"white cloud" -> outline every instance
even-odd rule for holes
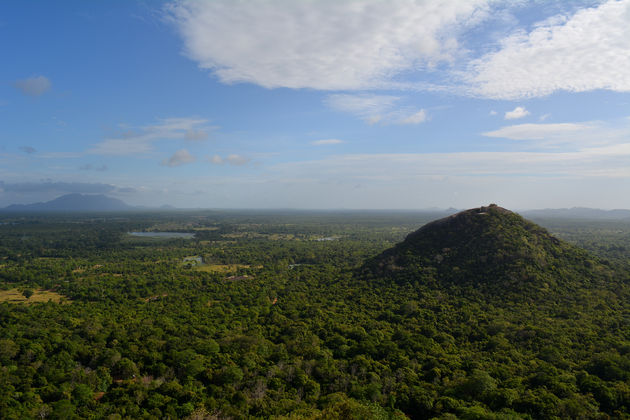
[[[217,128],[207,125],[208,120],[197,118],[168,118],[160,120],[155,124],[127,130],[96,144],[88,153],[102,155],[138,155],[147,153],[153,150],[153,143],[160,140],[202,140],[208,137],[208,132]]]
[[[378,88],[390,84],[396,75],[406,71],[426,69],[438,63],[453,60],[458,51],[456,36],[462,28],[475,23],[485,16],[488,0],[440,0],[432,1],[410,0],[391,2],[374,0],[322,1],[294,1],[290,0],[241,2],[229,0],[200,1],[180,0],[167,7],[168,14],[183,38],[186,55],[197,63],[200,68],[209,70],[225,83],[246,82],[268,87],[309,88],[324,90],[348,90]]]
[[[248,158],[241,155],[235,154],[230,154],[224,158],[218,155],[213,155],[207,159],[209,163],[217,165],[222,165],[226,163],[235,166],[241,166],[249,163],[251,159]]]
[[[369,125],[373,125],[378,123],[382,120],[382,116],[378,115],[374,115],[367,118],[366,121]]]
[[[317,179],[333,182],[341,180],[350,183],[360,182],[396,185],[404,180],[410,180],[428,177],[504,176],[519,177],[630,177],[630,168],[627,164],[630,154],[630,142],[610,146],[582,148],[571,152],[471,152],[408,154],[359,154],[334,156],[322,160],[295,162],[276,165],[273,170],[290,179]]]
[[[331,145],[344,143],[344,141],[337,139],[324,139],[320,140],[312,141],[311,144],[316,145]]]
[[[220,165],[222,165],[224,162],[223,158],[221,156],[217,155],[213,155],[213,156],[208,158],[208,161],[213,164]]]
[[[48,91],[51,87],[51,83],[49,79],[44,76],[40,76],[24,79],[18,80],[14,82],[14,86],[24,94],[30,96],[39,96],[43,94]]]
[[[493,110],[492,109],[489,113],[490,116],[494,116],[498,114],[497,111]]]
[[[184,138],[187,140],[195,140],[193,141],[202,140],[206,140],[209,136],[207,131],[200,129],[188,129],[185,133]]]
[[[254,2],[178,0],[167,6],[167,15],[182,36],[185,54],[203,69],[208,70],[223,83],[247,82],[266,87],[310,88],[321,90],[363,90],[384,89],[439,90],[499,99],[512,99],[544,96],[559,90],[578,92],[601,89],[623,92],[630,91],[630,1],[610,0],[595,7],[586,8],[565,4],[546,7],[545,11],[565,13],[535,23],[529,33],[521,27],[506,36],[503,30],[514,28],[518,21],[512,15],[512,10],[524,7],[522,3],[487,0],[397,0],[297,1],[283,0]],[[481,46],[470,41],[479,37],[479,32],[466,32],[471,28],[497,40],[498,47],[493,49],[491,40]],[[480,26],[484,20],[494,24],[500,15],[511,16],[511,24],[492,28]],[[361,117],[371,124],[389,119],[378,113],[370,113]],[[433,71],[443,64],[439,72]]]
[[[404,118],[399,121],[400,124],[417,124],[425,122],[427,120],[427,116],[425,111],[426,110],[422,109],[421,110],[409,116]]]
[[[92,171],[92,170],[101,172],[105,171],[109,168],[104,164],[97,166],[88,163],[88,164],[81,165],[78,170],[87,171]]]
[[[518,32],[503,40],[501,48],[470,63],[468,73],[473,75],[467,78],[475,94],[496,99],[510,99],[545,96],[559,90],[579,92],[601,89],[623,92],[630,92],[630,15],[630,0],[611,0],[597,7],[581,9],[570,17],[557,16],[539,24],[530,33]]]
[[[40,158],[45,159],[74,159],[79,158],[83,156],[83,154],[78,152],[47,152],[43,153],[39,153],[37,156]]]
[[[407,106],[398,106],[402,98],[398,96],[369,94],[364,94],[332,94],[327,96],[324,102],[330,107],[337,111],[349,113],[364,120],[368,124],[373,125],[378,123],[385,124],[418,124],[426,121],[428,117],[424,109],[417,110]]]
[[[496,137],[513,140],[543,140],[560,136],[564,137],[575,134],[592,127],[584,124],[566,123],[560,123],[558,124],[525,124],[511,125],[506,127],[502,127],[497,130],[486,132],[482,134],[487,137]]]
[[[557,151],[573,151],[598,148],[611,148],[627,143],[630,138],[630,121],[624,118],[608,121],[588,121],[576,123],[542,123],[520,124],[502,127],[496,130],[482,133],[483,136],[522,141],[526,141],[526,147],[547,149],[552,148]]]
[[[567,139],[571,136],[586,130],[592,130],[594,127],[592,123],[572,123],[540,124],[530,123],[528,124],[522,124],[503,127],[497,130],[483,133],[483,135],[488,137],[505,138],[513,140],[545,140],[557,138]]]
[[[364,120],[370,124],[374,124],[380,122],[385,114],[390,113],[396,102],[400,100],[399,96],[367,94],[334,94],[329,96],[324,100],[328,106],[335,110],[352,114]]]
[[[141,139],[135,139],[133,138],[129,139],[125,138],[119,139],[114,138],[112,139],[107,139],[100,143],[96,144],[94,148],[88,150],[88,153],[100,155],[140,155],[153,151],[152,142]]]
[[[186,149],[180,149],[173,154],[170,158],[162,161],[162,165],[172,167],[179,166],[185,164],[191,163],[195,161],[195,157],[190,154]]]
[[[504,116],[504,119],[509,120],[522,118],[528,115],[530,115],[530,112],[523,107],[517,106],[514,110],[506,112]]]
[[[483,203],[496,202],[511,208],[590,206],[614,208],[629,207],[630,199],[617,193],[630,188],[630,167],[626,164],[630,158],[630,143],[621,146],[582,149],[572,152],[484,152],[405,154],[366,154],[340,155],[318,160],[278,164],[270,168],[268,177],[259,179],[255,189],[247,197],[251,202],[255,196],[268,197],[270,207],[282,205],[309,208],[424,208],[432,205],[439,206],[473,207]]]
[[[241,166],[247,164],[250,160],[250,159],[240,155],[236,154],[229,154],[225,159],[226,162],[232,165],[237,166]]]

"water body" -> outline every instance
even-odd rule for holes
[[[195,233],[179,232],[129,232],[129,234],[133,236],[144,237],[167,238],[179,238],[190,239],[194,238]]]

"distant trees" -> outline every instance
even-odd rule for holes
[[[292,225],[281,218],[250,221],[247,217],[171,216],[166,221],[158,216],[129,216],[129,221],[43,221],[28,226],[0,225],[0,266],[0,280],[7,289],[33,290],[51,288],[70,299],[70,304],[0,302],[0,411],[2,418],[193,418],[204,415],[225,418],[268,418],[292,415],[315,419],[352,418],[578,418],[619,417],[630,411],[630,283],[614,276],[596,287],[592,281],[573,281],[571,294],[554,294],[553,277],[545,278],[545,301],[532,294],[483,293],[466,283],[438,286],[443,262],[431,270],[421,260],[400,284],[376,273],[364,276],[353,269],[403,237],[409,230],[402,220],[377,223],[364,219],[300,219]],[[120,238],[118,233],[157,225],[218,226],[202,240],[141,240]],[[228,275],[182,268],[183,257],[201,254],[210,261],[248,265],[247,278],[227,280]],[[337,241],[313,242],[310,237],[341,236]]]

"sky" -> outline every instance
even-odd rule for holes
[[[189,0],[167,1],[92,0],[40,1],[7,0],[0,2],[0,206],[46,201],[68,193],[105,194],[133,205],[220,208],[379,209],[467,208],[492,203],[513,209],[575,207],[630,208],[630,0],[591,1],[399,0]]]

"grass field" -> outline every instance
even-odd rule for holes
[[[59,303],[63,298],[65,303],[70,301],[63,296],[53,291],[47,290],[35,290],[32,296],[28,300],[23,296],[21,291],[17,289],[12,289],[8,290],[0,290],[0,302],[19,303],[25,303],[29,304],[33,303],[53,301]]]

